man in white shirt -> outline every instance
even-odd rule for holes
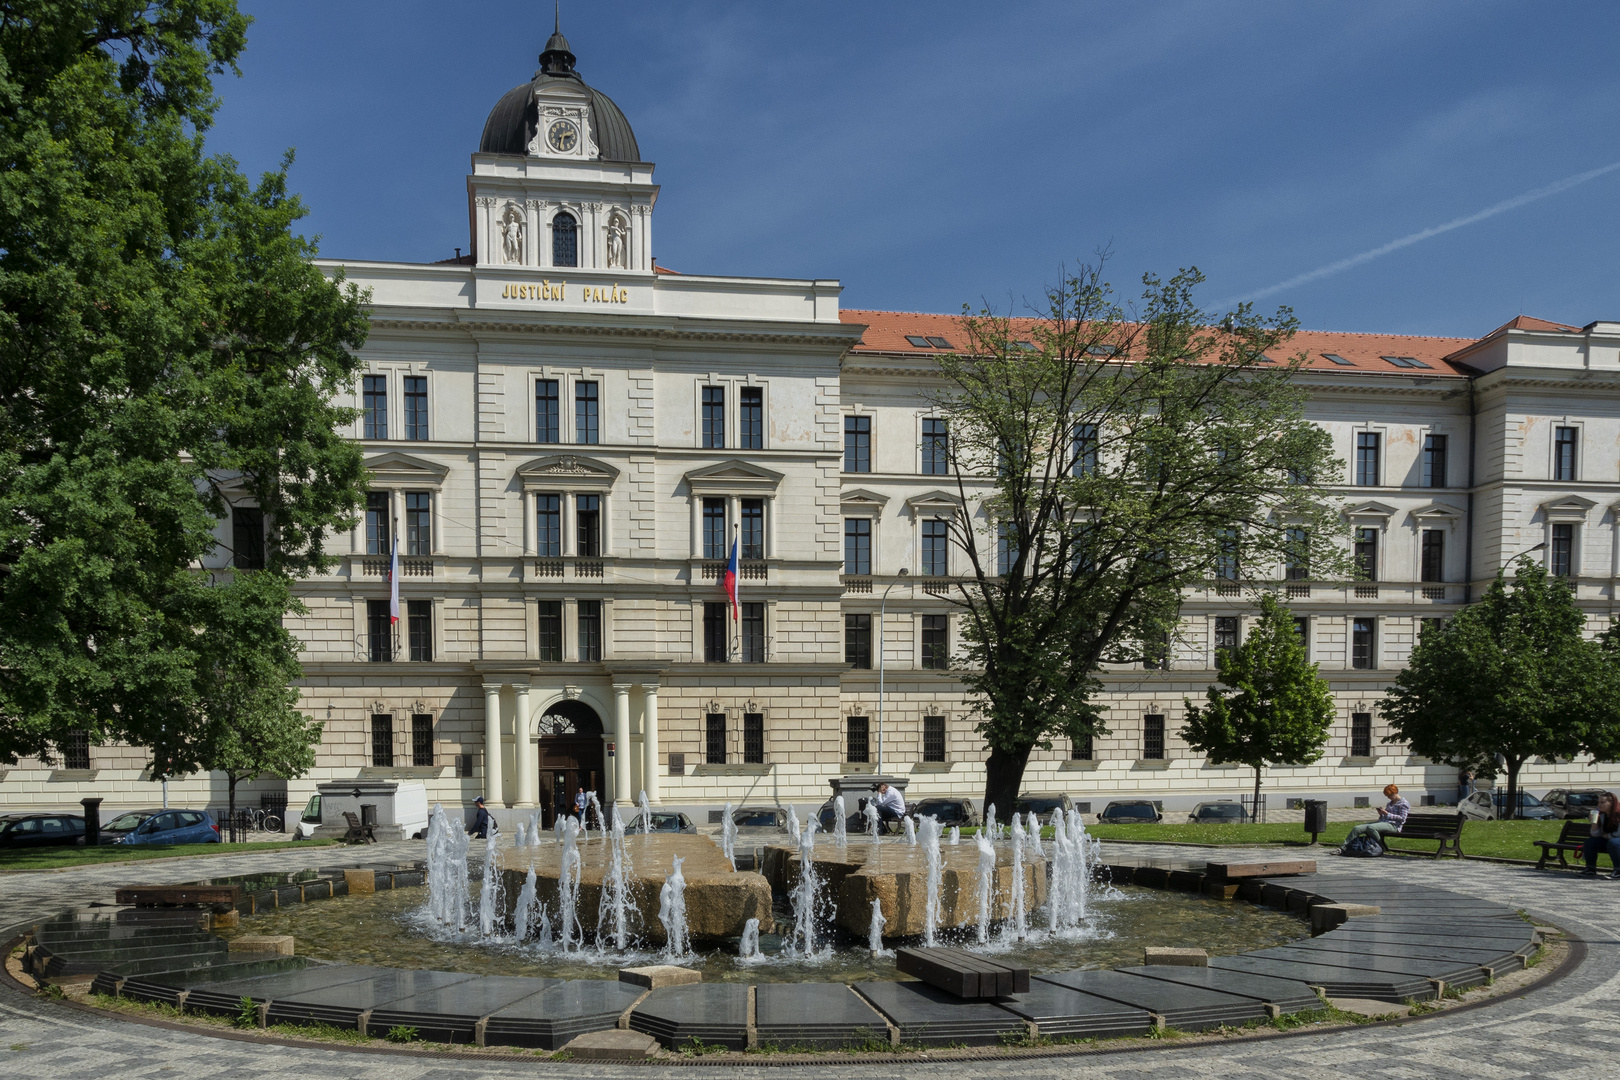
[[[880,783],[878,787],[875,801],[880,821],[899,821],[905,814],[905,802],[900,792],[886,783]]]

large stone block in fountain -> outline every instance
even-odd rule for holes
[[[695,942],[711,942],[740,936],[748,919],[755,918],[767,926],[771,920],[771,891],[766,879],[758,873],[734,871],[715,843],[703,835],[655,834],[625,836],[626,907],[631,937],[647,945],[664,945],[667,936],[659,919],[660,891],[677,855],[682,858],[689,935]],[[517,897],[532,866],[536,874],[536,894],[554,922],[561,907],[558,886],[562,845],[547,840],[538,846],[506,849],[498,853],[502,887],[501,911],[509,926]],[[603,881],[610,871],[610,846],[594,834],[577,845],[581,858],[578,916],[588,938],[595,936],[602,903]]]

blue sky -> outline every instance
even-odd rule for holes
[[[684,272],[842,279],[844,307],[952,312],[965,303],[1022,308],[1062,266],[1112,246],[1111,280],[1132,295],[1143,272],[1197,265],[1209,276],[1203,300],[1222,305],[1505,203],[1509,208],[1265,296],[1260,306],[1291,305],[1307,329],[1478,335],[1521,312],[1577,324],[1620,317],[1620,169],[1513,206],[1514,199],[1620,161],[1620,66],[1612,61],[1620,7],[1610,3],[1225,2],[1015,3],[639,3],[573,0],[561,16],[584,78],[622,106],[663,188],[653,230],[659,262]],[[330,257],[431,261],[467,245],[465,176],[487,112],[504,91],[528,79],[552,23],[550,4],[243,0],[256,19],[240,77],[219,80],[223,106],[208,143],[257,173],[295,146],[294,184],[312,207],[305,225]]]

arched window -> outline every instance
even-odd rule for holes
[[[552,224],[552,265],[559,267],[574,267],[578,265],[578,229],[576,219],[568,212],[560,212],[554,218]]]

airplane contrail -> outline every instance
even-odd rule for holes
[[[1364,252],[1330,263],[1281,282],[1244,295],[1239,300],[1256,300],[1333,275],[1435,236],[1473,224],[1565,191],[1620,169],[1620,161],[1576,174],[1505,200],[1475,213],[1415,232]]]

